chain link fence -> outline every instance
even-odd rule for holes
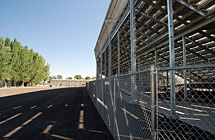
[[[108,128],[111,132],[114,138],[120,140],[163,139],[161,140],[186,139],[206,139],[210,140],[215,139],[215,84],[214,65],[201,65],[203,66],[181,67],[177,67],[173,69],[169,68],[157,68],[153,66],[149,69],[132,74],[126,74],[119,76],[115,76],[110,78],[106,78],[88,83],[87,88],[90,97]],[[171,80],[173,75],[170,73],[174,73],[174,81]],[[175,86],[173,88],[173,81]]]

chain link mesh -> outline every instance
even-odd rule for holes
[[[215,139],[215,88],[213,71],[214,71],[214,67],[209,68],[205,67],[206,68],[197,68],[175,69],[175,100],[171,100],[171,81],[170,68],[159,70],[159,67],[156,71],[156,81],[153,83],[151,76],[153,73],[149,70],[144,72],[140,72],[136,74],[130,74],[123,76],[103,79],[88,83],[87,87],[89,94],[99,113],[115,139],[122,140],[159,139],[163,140],[182,139],[209,139],[207,140]],[[157,121],[153,122],[152,119],[152,109],[153,105],[152,98],[152,85],[150,84],[156,84],[156,97],[158,102],[154,104]],[[152,127],[156,127],[156,131],[152,131]],[[154,133],[157,137],[151,137]],[[171,108],[175,105],[175,110]],[[197,73],[201,70],[201,74]]]

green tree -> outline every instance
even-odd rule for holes
[[[88,75],[85,79],[87,80],[91,79]]]
[[[49,81],[54,80],[52,79],[57,79],[57,77],[55,76],[49,76]]]
[[[57,75],[57,79],[62,79],[64,77],[61,75]]]
[[[20,62],[21,60],[20,64],[21,64],[19,69],[18,72],[18,73],[20,77],[21,83],[22,81],[22,85],[23,87],[26,82],[29,82],[30,78],[29,70],[28,68],[30,64],[29,63],[29,53],[28,48],[26,45],[25,47],[21,49],[20,56]]]
[[[0,81],[3,80],[5,81],[5,86],[7,86],[7,81],[10,80],[11,76],[11,54],[10,50],[11,52],[10,45],[10,40],[7,38],[5,42],[3,38],[0,38]]]
[[[76,75],[75,74],[74,79],[83,79],[81,75]]]
[[[33,83],[37,84],[45,81],[48,80],[50,65],[46,63],[45,59],[40,55],[39,54],[34,52],[31,48],[29,51],[27,46],[23,46],[15,39],[11,42],[9,38],[4,39],[0,37],[0,80],[4,80],[5,82],[8,80],[12,80],[13,83],[16,87],[16,85],[20,85],[24,86],[25,84],[29,85],[29,83]]]
[[[5,41],[5,47],[10,47],[11,42],[9,38],[6,38]]]
[[[32,83],[38,84],[42,82],[43,82],[48,79],[49,71],[49,67],[51,67],[47,64],[46,63],[44,58],[37,53],[36,52],[35,58],[35,62],[34,60],[35,64],[35,68],[36,70],[33,77]]]
[[[66,79],[70,80],[74,79],[72,77],[67,77]]]
[[[19,71],[19,69],[21,65],[20,55],[22,47],[20,43],[16,41],[16,39],[14,39],[14,41],[11,42],[11,58],[12,56],[11,60],[12,72],[11,71],[12,76],[11,80],[12,80],[15,86],[21,81],[20,76],[18,73]]]

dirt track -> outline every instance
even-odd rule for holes
[[[0,97],[10,96],[15,95],[26,93],[38,91],[48,90],[55,89],[59,89],[57,88],[43,87],[29,87],[25,88],[0,88]]]
[[[6,97],[0,97],[0,139],[7,140],[111,140],[113,139],[92,103],[85,90],[85,88],[63,88],[53,89],[49,88],[44,89],[34,88],[27,88],[23,89],[0,89],[1,96],[8,96]],[[28,92],[30,93],[20,94],[24,92]],[[17,95],[12,95],[13,94],[19,94]]]

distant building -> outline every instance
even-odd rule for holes
[[[87,82],[92,81],[90,80],[58,80],[54,79],[50,81],[50,86],[55,87],[85,87]]]

